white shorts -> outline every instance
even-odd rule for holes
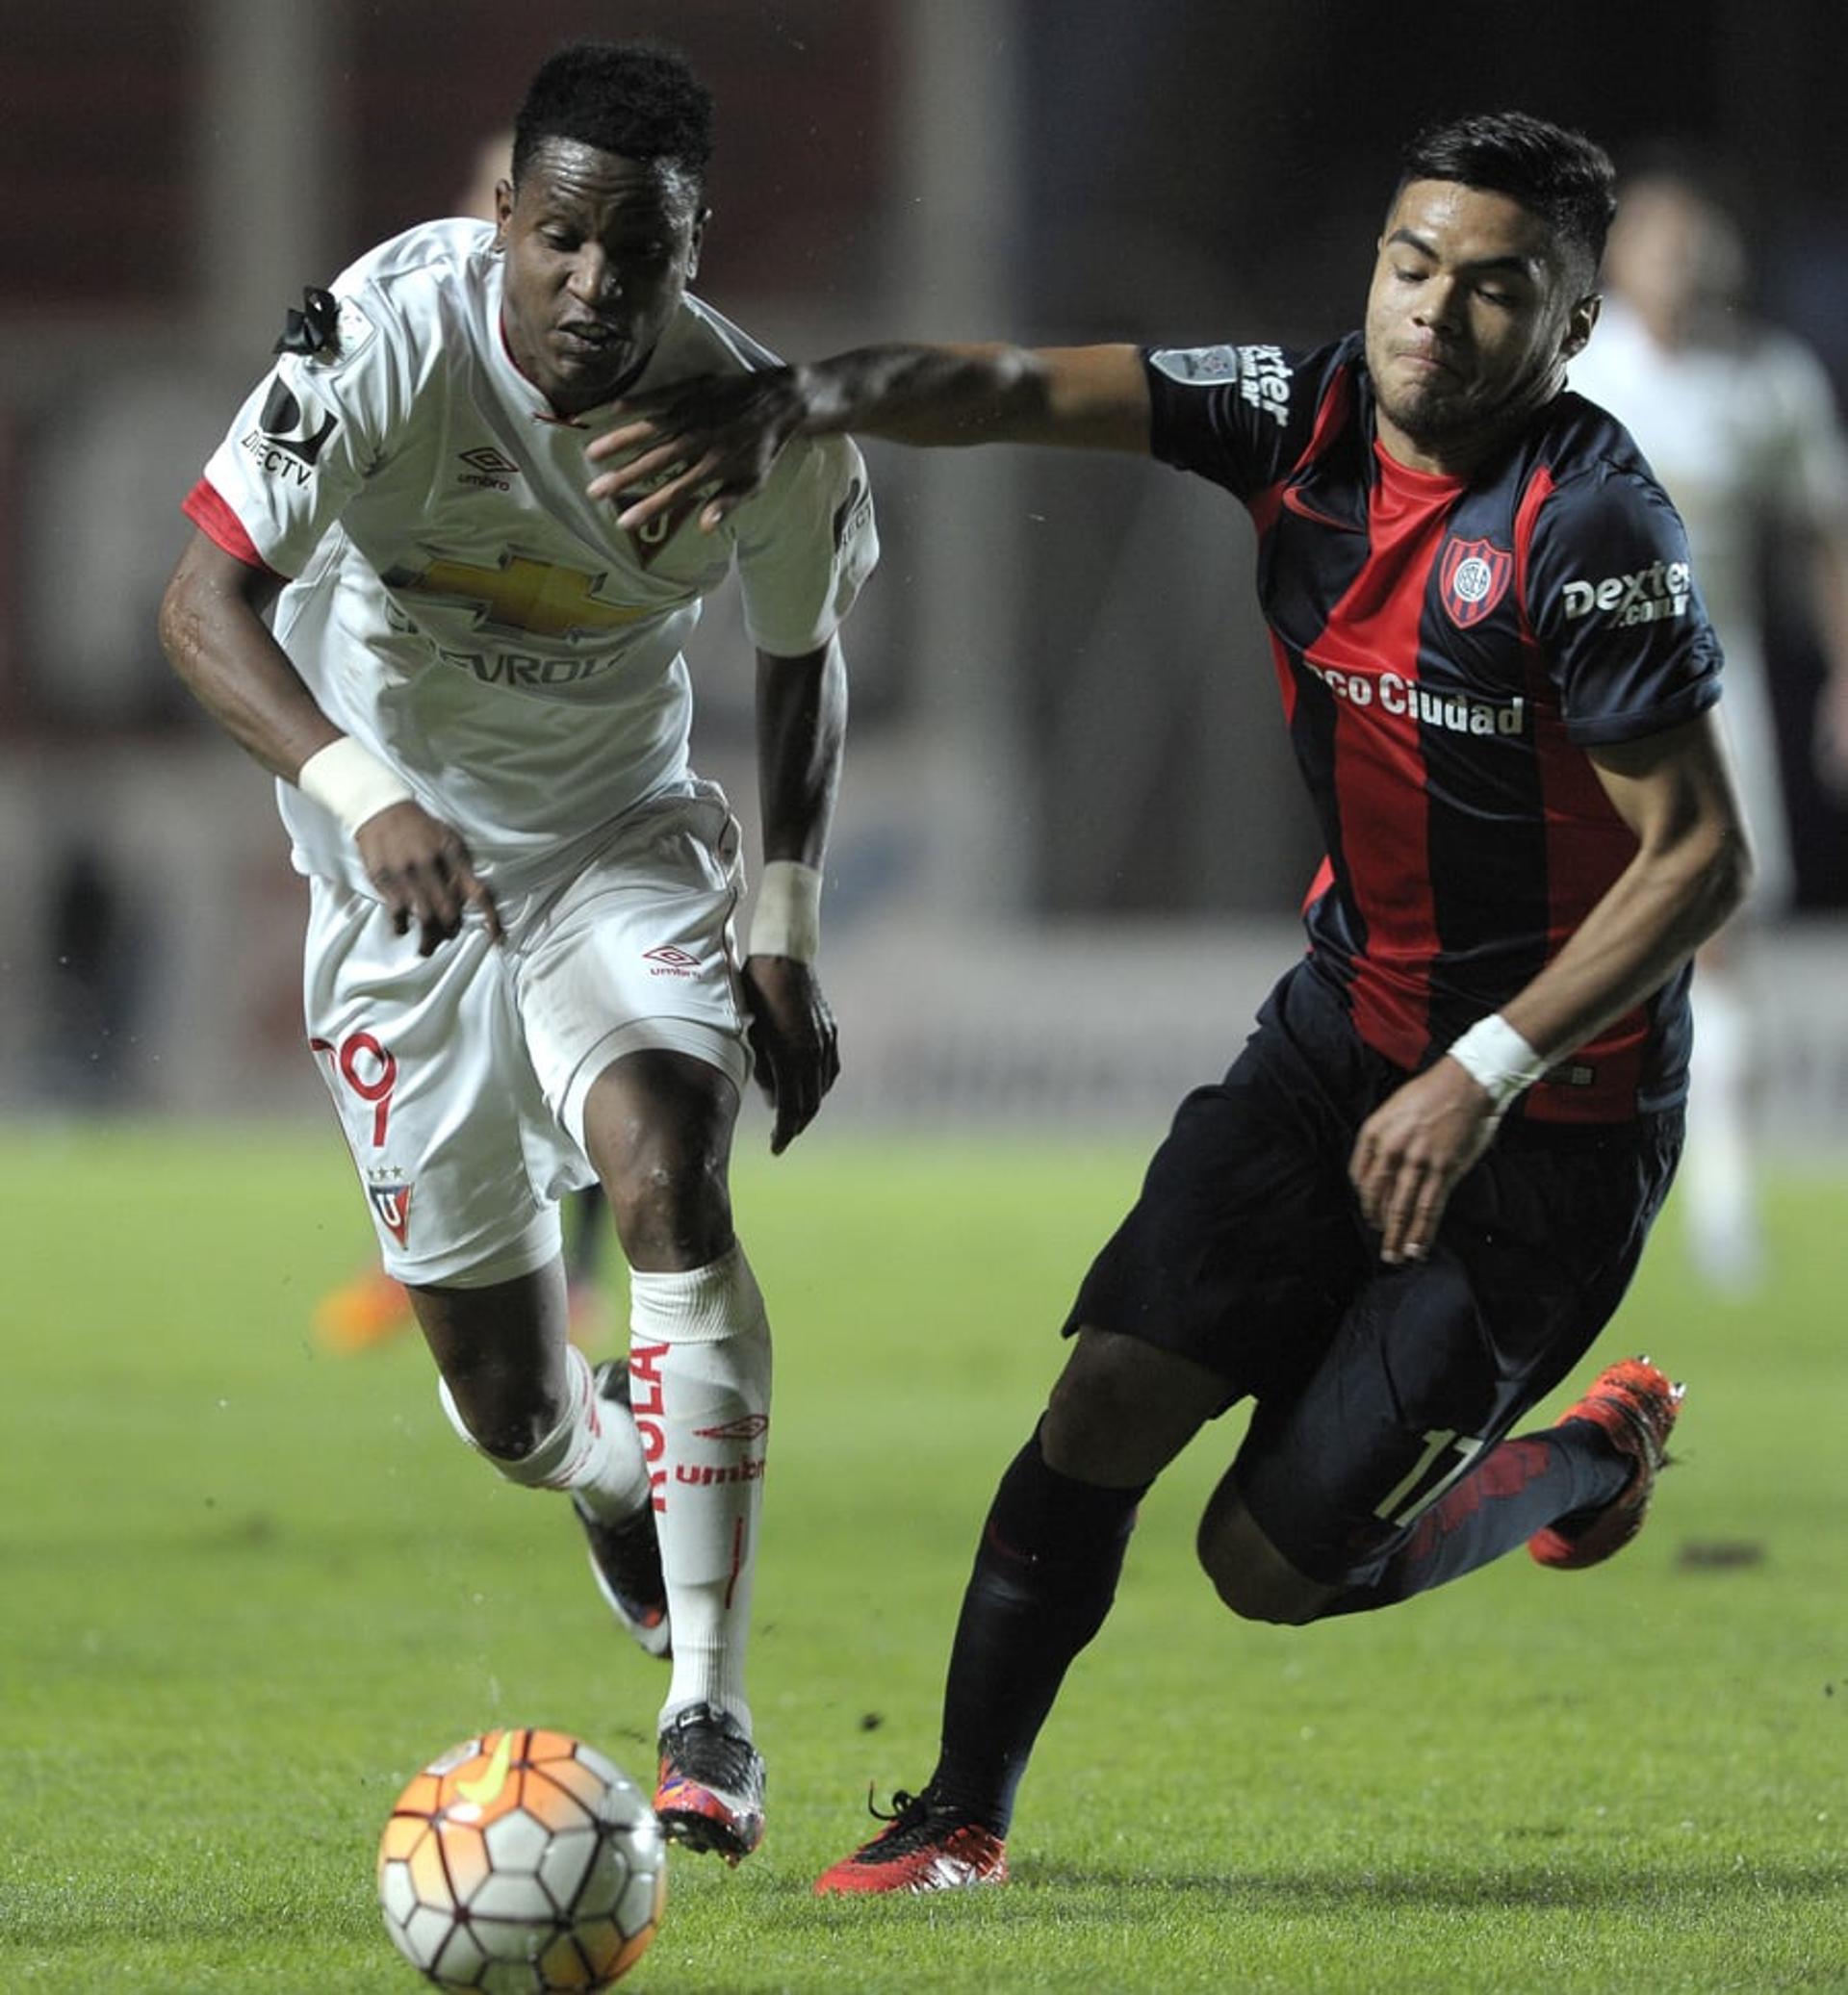
[[[398,936],[379,903],[314,875],[303,977],[306,1028],[368,1194],[387,1272],[405,1283],[473,1287],[514,1278],[543,1266],[560,1251],[559,1198],[596,1179],[584,1150],[583,1104],[593,1083],[611,1061],[630,1052],[666,1048],[706,1061],[743,1088],[751,1069],[732,921],[741,885],[737,827],[715,785],[642,806],[567,885],[500,904],[507,941],[497,949],[475,919],[426,959],[418,957],[416,934]]]

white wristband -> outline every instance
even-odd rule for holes
[[[1548,1065],[1533,1048],[1499,1012],[1479,1019],[1450,1045],[1447,1052],[1489,1093],[1498,1111],[1504,1109],[1515,1096],[1543,1077]]]
[[[336,816],[349,836],[373,815],[397,804],[413,800],[413,793],[402,779],[355,740],[344,735],[309,756],[301,766],[295,781],[302,792]]]
[[[823,877],[820,870],[796,861],[777,860],[765,863],[753,912],[748,954],[777,956],[806,964],[814,962],[819,949],[819,912]]]

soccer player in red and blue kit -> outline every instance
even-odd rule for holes
[[[1001,1880],[1015,1789],[1066,1669],[1108,1613],[1140,1496],[1204,1422],[1249,1395],[1251,1423],[1198,1528],[1200,1562],[1235,1614],[1286,1624],[1394,1604],[1526,1544],[1543,1567],[1581,1568],[1612,1555],[1640,1527],[1681,1394],[1647,1359],[1612,1365],[1554,1427],[1510,1438],[1512,1426],[1576,1365],[1617,1307],[1668,1186],[1681,1141],[1691,954],[1741,900],[1751,862],[1715,712],[1721,664],[1676,514],[1620,423],[1564,388],[1565,366],[1594,334],[1597,269],[1613,206],[1610,162],[1590,141],[1517,113],[1464,118],[1413,141],[1381,234],[1363,331],[1318,350],[880,346],[806,368],[637,399],[591,454],[614,462],[590,487],[626,504],[625,524],[675,501],[675,486],[637,499],[638,481],[678,460],[713,524],[757,485],[785,439],[851,429],[920,446],[1013,441],[1143,451],[1230,489],[1255,520],[1258,579],[1294,748],[1319,811],[1328,855],[1306,902],[1307,956],[1277,984],[1231,1071],[1183,1102],[1134,1208],[1089,1272],[1065,1328],[1074,1344],[1039,1427],[1000,1481],[953,1643],[938,1766],[874,1839],[822,1876],[822,1892],[921,1890]]]

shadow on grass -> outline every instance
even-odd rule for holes
[[[1386,1872],[1363,1867],[1306,1875],[1206,1874],[1147,1876],[1033,1861],[1015,1872],[1015,1885],[1027,1901],[1043,1891],[1107,1892],[1113,1903],[1091,1909],[1081,1904],[1060,1909],[1062,1919],[1168,1920],[1196,1898],[1210,1898],[1217,1909],[1287,1909],[1294,1914],[1343,1913],[1358,1906],[1480,1910],[1544,1907],[1602,1911],[1733,1904],[1766,1899],[1839,1901],[1848,1887],[1848,1858],[1819,1856],[1813,1862],[1636,1864],[1634,1868],[1599,1873],[1545,1867],[1528,1872],[1447,1868],[1422,1872]]]

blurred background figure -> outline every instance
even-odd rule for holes
[[[1720,195],[1688,166],[1665,160],[1634,171],[1625,184],[1604,264],[1605,307],[1589,347],[1572,365],[1570,385],[1626,422],[1687,524],[1697,582],[1725,649],[1723,716],[1732,743],[1758,856],[1758,884],[1746,915],[1701,953],[1695,985],[1695,1048],[1688,1141],[1679,1193],[1681,1224],[1695,1266],[1711,1284],[1743,1292],[1757,1286],[1764,1266],[1752,1163],[1753,1012],[1748,980],[1764,958],[1750,933],[1789,910],[1796,883],[1772,677],[1779,655],[1765,641],[1766,585],[1800,596],[1826,669],[1810,746],[1824,782],[1848,795],[1848,458],[1830,380],[1816,357],[1797,339],[1748,315],[1748,262],[1741,224]]]
[[[414,1326],[411,1303],[405,1289],[375,1263],[321,1296],[314,1309],[313,1321],[317,1341],[331,1353],[348,1354],[391,1341]],[[587,1350],[597,1343],[608,1321],[598,1281],[608,1223],[602,1187],[592,1183],[567,1199],[565,1252],[572,1340]],[[469,176],[457,196],[453,213],[494,223],[497,186],[510,178],[514,134],[508,129],[497,131],[479,144]]]

